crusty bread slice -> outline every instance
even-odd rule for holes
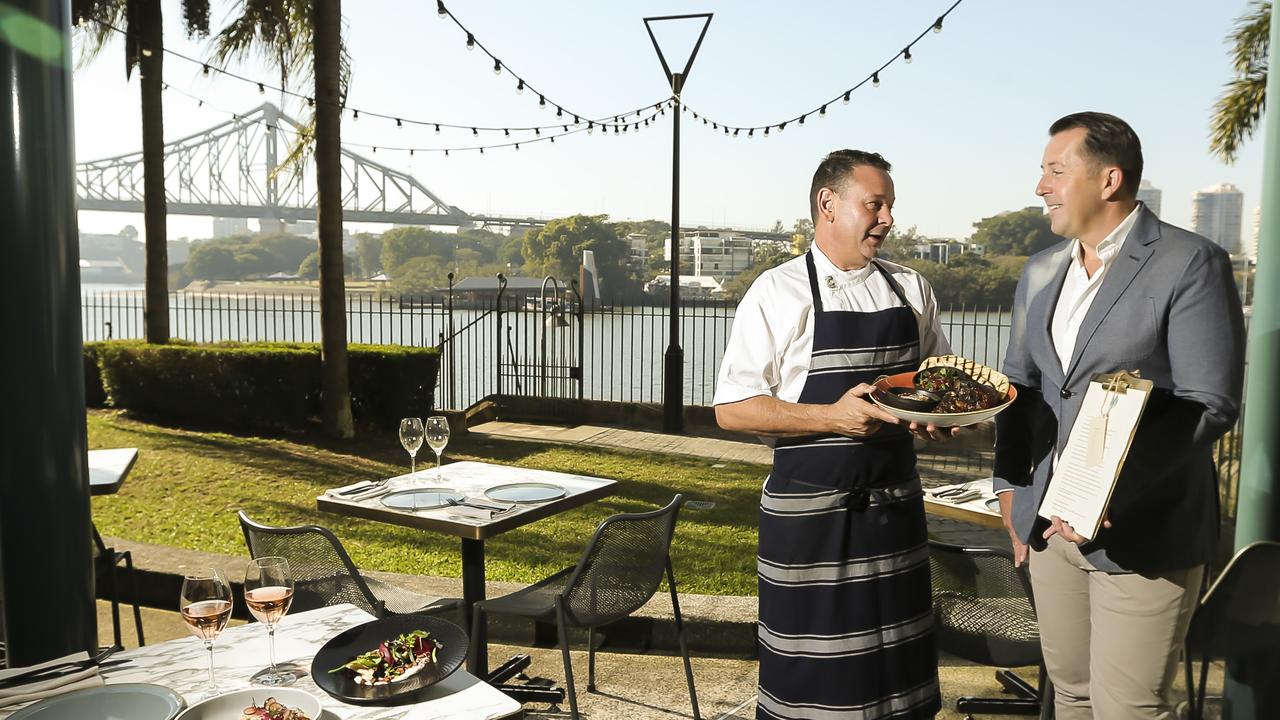
[[[966,373],[979,382],[992,386],[1003,396],[1008,396],[1009,380],[1005,375],[984,365],[957,355],[945,355],[926,358],[919,367],[920,371],[933,367],[946,366],[958,369]]]

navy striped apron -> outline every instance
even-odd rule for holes
[[[887,425],[867,438],[817,435],[780,439],[775,448],[773,470],[765,484],[761,502],[758,561],[760,682],[757,719],[847,720],[885,718],[931,718],[942,708],[937,679],[937,656],[933,635],[926,524],[911,435],[902,427]],[[917,317],[894,280],[873,260],[874,269],[882,273],[903,306],[870,312],[825,311],[822,305],[812,253],[806,259],[814,307],[813,351],[800,403],[833,403],[853,387],[881,375],[915,370],[920,360]]]

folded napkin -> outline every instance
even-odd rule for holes
[[[388,483],[374,483],[367,480],[347,486],[326,491],[329,496],[352,501],[360,501],[378,497],[390,491]]]
[[[104,685],[98,666],[94,665],[87,668],[63,674],[33,678],[30,682],[22,683],[8,688],[0,689],[0,707],[29,702],[58,695],[76,690]],[[81,652],[30,666],[0,670],[0,680],[36,669],[68,662],[86,660],[90,657],[87,652]]]

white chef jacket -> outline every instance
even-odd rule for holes
[[[759,275],[738,306],[717,379],[713,405],[728,404],[764,394],[793,404],[798,401],[808,376],[814,329],[813,299],[803,254]],[[847,271],[836,267],[815,244],[812,249],[823,310],[869,312],[902,306],[883,274],[870,265]],[[949,343],[943,335],[932,288],[923,276],[904,266],[880,259],[876,260],[901,288],[918,320],[921,358],[951,353]]]

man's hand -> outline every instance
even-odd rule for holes
[[[1010,537],[1012,551],[1015,567],[1019,567],[1027,561],[1029,550],[1027,545],[1021,541],[1013,527],[1011,517],[1012,503],[1014,492],[1008,491],[999,494],[998,496],[1003,524]]]
[[[925,425],[916,422],[912,422],[908,425],[908,429],[917,437],[926,441],[945,441],[953,437],[959,436],[962,432],[960,427],[940,428],[932,423]]]
[[[1056,534],[1060,535],[1065,539],[1080,546],[1090,540],[1082,536],[1075,532],[1071,525],[1057,516],[1051,516],[1051,526],[1045,530],[1043,536],[1045,540]],[[1104,517],[1103,524],[1104,529],[1112,526],[1109,520]]]
[[[836,403],[831,405],[833,432],[852,437],[864,437],[875,433],[883,423],[898,424],[900,420],[864,398],[875,389],[872,385],[864,383],[848,390]]]

